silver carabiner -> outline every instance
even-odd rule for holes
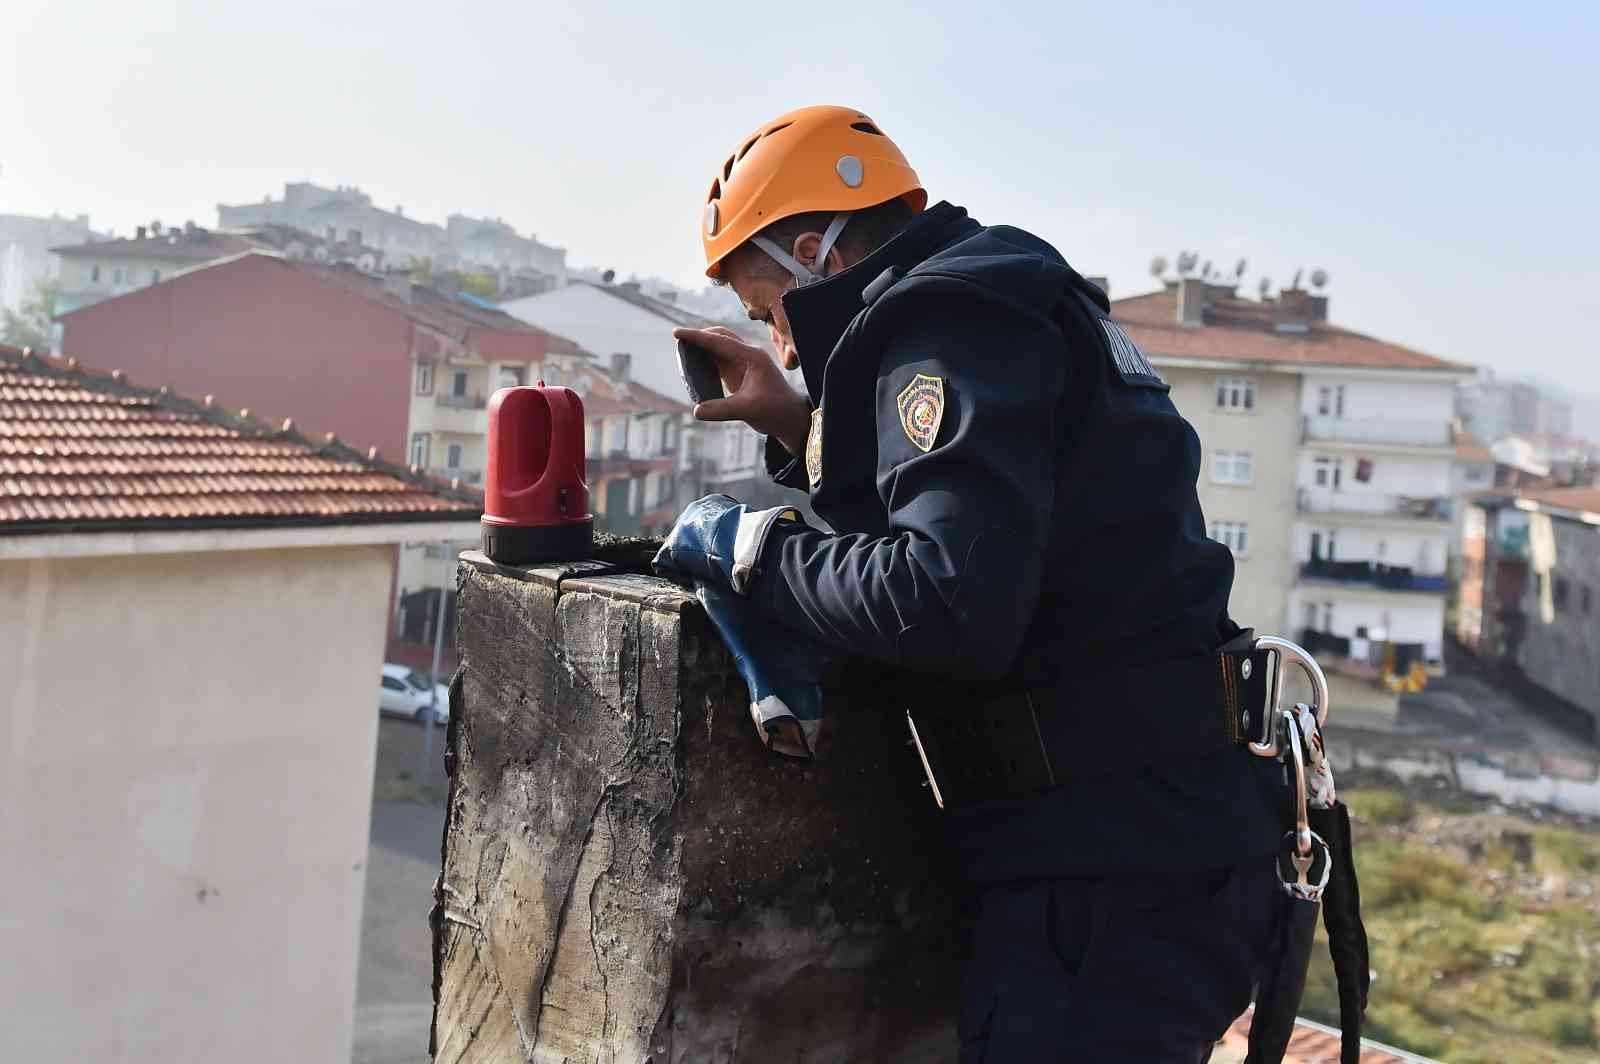
[[[1302,859],[1310,860],[1312,845],[1312,836],[1308,816],[1308,800],[1303,749],[1299,727],[1293,714],[1283,714],[1283,719],[1286,741],[1292,757],[1295,789],[1294,805],[1296,846],[1297,853]]]
[[[1284,661],[1291,661],[1305,673],[1312,687],[1318,728],[1324,725],[1329,711],[1329,692],[1326,678],[1320,666],[1310,654],[1297,644],[1278,637],[1264,636],[1256,640],[1255,649],[1267,651],[1273,662],[1269,703],[1264,714],[1260,740],[1247,743],[1250,752],[1262,757],[1276,758],[1283,752],[1279,737],[1278,721],[1289,716],[1281,705]]]

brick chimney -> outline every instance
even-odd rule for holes
[[[1176,321],[1181,327],[1198,327],[1204,325],[1205,292],[1206,284],[1201,278],[1183,278],[1177,284]]]
[[[136,229],[136,240],[142,241],[146,239],[148,230],[146,226],[138,226]]]
[[[632,357],[630,353],[618,352],[611,355],[610,366],[610,375],[614,382],[620,385],[625,384],[629,381],[631,373],[631,361]]]
[[[1283,289],[1277,295],[1274,312],[1274,330],[1283,333],[1303,333],[1308,331],[1312,318],[1311,295],[1302,288]]]

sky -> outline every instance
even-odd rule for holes
[[[95,228],[125,234],[152,220],[216,224],[216,203],[254,202],[296,180],[361,186],[378,205],[441,224],[449,212],[496,217],[569,250],[568,262],[700,284],[699,212],[714,168],[758,124],[798,105],[833,102],[861,108],[901,145],[935,199],[951,199],[985,222],[1019,225],[1049,239],[1081,273],[1109,275],[1113,297],[1151,290],[1150,260],[1190,249],[1225,269],[1246,258],[1246,292],[1263,276],[1285,285],[1297,269],[1326,269],[1335,323],[1440,355],[1600,396],[1600,118],[1600,4],[1586,2],[1345,4],[1047,3],[473,3],[461,15],[435,3],[8,0],[0,51],[0,213],[88,213]]]

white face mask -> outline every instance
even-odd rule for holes
[[[800,288],[826,278],[826,259],[851,216],[849,212],[840,212],[833,217],[823,235],[814,260],[814,266],[806,266],[769,238],[758,235],[751,238],[751,242],[761,249],[794,276]]]

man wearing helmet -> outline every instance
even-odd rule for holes
[[[984,227],[949,202],[932,205],[902,153],[870,118],[847,108],[806,107],[758,128],[716,170],[701,216],[709,276],[734,288],[751,317],[768,323],[782,365],[800,371],[806,391],[797,393],[765,352],[722,330],[676,332],[715,355],[729,395],[696,405],[701,420],[741,420],[767,435],[768,465],[778,482],[807,492],[831,533],[715,495],[689,507],[657,565],[736,592],[765,624],[893,669],[923,757],[963,868],[978,892],[977,919],[959,1019],[963,1060],[1198,1061],[1247,1004],[1278,913],[1276,766],[1244,749],[1266,662],[1226,612],[1234,559],[1207,536],[1195,490],[1200,444],[1154,367],[1109,316],[1107,299],[1045,242],[1015,227]]]

